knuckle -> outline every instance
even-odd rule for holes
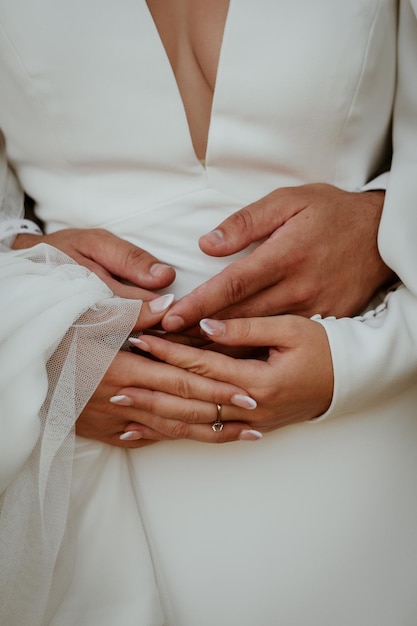
[[[170,435],[173,439],[184,439],[188,438],[189,434],[189,425],[183,422],[177,422],[177,423],[173,425],[171,430]]]
[[[240,301],[246,297],[246,284],[244,276],[234,275],[228,281],[225,285],[225,290],[227,302],[230,304]]]
[[[293,300],[294,304],[297,308],[304,309],[309,309],[313,306],[317,299],[317,289],[312,285],[306,284],[302,284],[297,287],[294,292],[293,296]]]
[[[107,237],[112,237],[113,235],[107,230],[103,228],[94,228],[90,229],[86,232],[89,232],[98,238]]]
[[[256,394],[258,406],[262,409],[255,411],[255,415],[251,416],[251,422],[258,424],[262,422],[264,418],[265,407],[269,407],[272,403],[277,404],[277,399],[279,395],[277,391],[276,387],[272,385],[266,385],[261,388],[257,389]]]
[[[290,250],[287,252],[285,260],[285,267],[287,271],[296,271],[298,268],[303,267],[306,262],[308,262],[308,259],[306,259],[305,246],[299,245],[301,246],[292,246]]]
[[[277,205],[279,205],[282,200],[286,197],[290,188],[286,187],[280,187],[271,192],[265,196],[263,200],[264,200],[265,208],[269,213],[274,213],[277,209]]]
[[[251,342],[252,338],[252,324],[250,318],[241,318],[237,320],[238,326],[238,333],[240,340],[242,346],[247,345]]]
[[[207,311],[208,297],[201,290],[197,289],[186,296],[187,302],[187,311],[192,311],[192,317],[197,320],[203,318],[208,314]]]
[[[83,233],[87,240],[91,242],[91,240],[97,244],[107,239],[108,240],[114,236],[110,232],[105,229],[101,228],[91,228],[93,229],[88,229]]]
[[[185,377],[183,376],[182,376],[175,381],[175,394],[180,397],[185,398],[189,398],[190,396],[190,392],[189,385]]]
[[[150,256],[147,252],[140,248],[132,245],[128,249],[125,257],[125,261],[126,265],[139,265],[146,262],[150,260]]]
[[[239,211],[233,214],[231,218],[233,228],[241,232],[247,231],[251,232],[253,225],[253,221],[252,214],[249,208],[244,208]]]
[[[213,442],[216,444],[224,444],[236,440],[236,436],[231,436],[231,434],[224,431],[220,432],[222,433],[219,433],[215,441]]]
[[[182,420],[188,424],[197,424],[201,421],[201,417],[200,412],[193,408],[188,408],[181,416]]]

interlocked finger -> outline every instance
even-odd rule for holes
[[[134,415],[133,410],[140,411],[140,423],[145,423],[142,418],[144,411],[151,416],[158,415],[169,421],[176,420],[188,424],[213,424],[219,417],[219,408],[223,402],[221,413],[221,421],[239,421],[243,424],[247,424],[251,416],[251,411],[230,405],[225,406],[225,400],[209,402],[193,399],[187,399],[157,391],[134,387],[122,389],[119,395],[111,399],[114,403],[126,406],[130,415]],[[146,422],[150,427],[154,426]]]
[[[232,406],[223,407],[219,404],[180,398],[165,393],[136,388],[125,388],[122,395],[115,398],[124,398],[121,402],[130,402],[126,407],[126,415],[133,419],[126,426],[122,434],[122,439],[143,439],[158,440],[162,438],[175,439],[189,439],[207,443],[223,443],[245,438],[248,431],[252,432],[250,425],[241,418],[245,416],[246,411]],[[256,439],[261,436],[256,435],[251,438]],[[219,427],[213,428],[214,423]]]

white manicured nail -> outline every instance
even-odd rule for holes
[[[250,410],[256,409],[257,405],[257,404],[255,400],[249,396],[241,394],[236,394],[232,396],[231,401],[233,405]]]
[[[208,319],[207,318],[201,320],[199,324],[203,331],[207,334],[211,336],[220,336],[224,335],[226,327],[224,322],[218,320]]]
[[[132,406],[133,404],[133,400],[129,397],[125,395],[117,395],[110,398],[110,402],[116,404],[124,406]]]
[[[138,440],[142,438],[142,434],[136,431],[128,431],[124,433],[122,433],[119,437],[119,439],[123,441],[127,441]]]
[[[141,350],[146,352],[150,352],[151,351],[150,346],[146,342],[141,339],[132,337],[129,337],[128,341]]]
[[[253,430],[245,430],[240,433],[240,434],[238,438],[239,440],[246,441],[255,441],[260,439],[264,436],[259,431]]]
[[[160,297],[149,302],[149,306],[152,312],[157,313],[161,312],[167,309],[172,303],[174,299],[174,294],[167,294]]]

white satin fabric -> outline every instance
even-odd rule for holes
[[[238,443],[217,447],[187,442],[168,442],[130,453],[83,440],[76,443],[68,521],[74,548],[69,562],[67,548],[61,550],[45,621],[54,626],[81,624],[108,626],[119,625],[217,626],[305,626],[413,626],[417,618],[414,585],[417,573],[417,499],[414,485],[417,468],[417,373],[415,205],[415,110],[417,95],[409,80],[417,66],[415,23],[410,2],[402,4],[400,80],[394,135],[396,156],[380,233],[381,251],[404,283],[381,306],[358,319],[321,319],[329,337],[335,369],[335,391],[332,406],[319,422],[282,429],[255,443]],[[127,0],[97,4],[91,0],[75,0],[65,7],[53,1],[0,0],[0,80],[5,95],[0,102],[0,123],[6,136],[8,157],[49,231],[66,227],[102,226],[142,246],[177,268],[176,295],[182,295],[230,261],[206,258],[198,249],[198,236],[217,225],[225,216],[278,187],[321,181],[354,191],[381,170],[387,158],[396,76],[397,1],[389,0],[300,2],[231,0],[220,58],[204,168],[194,154],[184,111],[172,71],[145,2]]]

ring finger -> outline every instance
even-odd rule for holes
[[[133,431],[145,438],[156,438],[155,432],[173,439],[190,439],[210,443],[218,443],[235,440],[242,436],[250,438],[247,432],[252,430],[247,421],[243,419],[245,411],[229,405],[221,407],[221,413],[218,409],[219,404],[181,398],[160,392],[136,388],[125,388],[119,397],[123,397],[130,414],[133,408],[140,411],[140,422],[133,420],[126,426],[125,431]],[[211,425],[218,420],[219,412],[224,426],[222,430],[214,431]],[[254,438],[261,438],[257,434]]]

